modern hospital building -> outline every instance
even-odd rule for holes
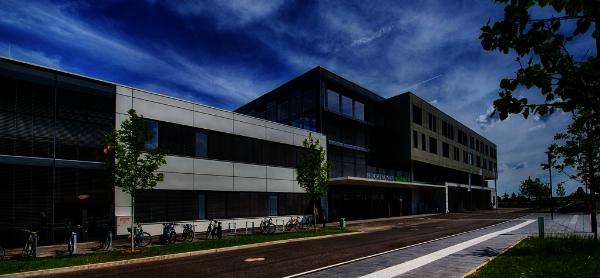
[[[493,184],[497,153],[496,145],[409,91],[386,99],[322,67],[317,67],[246,104],[232,112],[159,94],[7,58],[0,59],[0,247],[18,246],[26,237],[21,229],[39,230],[41,244],[58,244],[66,242],[65,226],[69,223],[85,225],[80,237],[84,240],[98,236],[103,225],[115,226],[116,235],[126,235],[131,217],[131,197],[108,183],[107,174],[96,160],[106,145],[102,134],[128,118],[127,111],[132,108],[145,117],[157,136],[147,144],[168,149],[167,164],[159,168],[166,178],[153,189],[140,191],[135,203],[135,222],[145,223],[144,230],[154,234],[160,233],[162,222],[195,222],[200,230],[205,229],[209,219],[217,219],[225,224],[236,223],[239,230],[254,221],[256,226],[264,216],[271,216],[280,223],[291,215],[312,214],[312,201],[297,184],[295,167],[299,163],[303,140],[311,133],[327,149],[327,159],[334,163],[328,195],[317,202],[328,220],[336,215],[351,220],[420,214],[427,211],[441,213],[490,208],[497,200]],[[469,193],[469,179],[473,187]]]

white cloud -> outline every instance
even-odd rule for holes
[[[380,37],[384,34],[388,33],[388,32],[392,31],[393,28],[390,26],[386,26],[380,29],[380,30],[371,36],[358,39],[354,41],[349,45],[351,46],[355,46],[365,44],[370,42],[375,39]]]

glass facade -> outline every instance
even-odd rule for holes
[[[11,247],[21,243],[23,236],[21,229],[39,230],[41,245],[54,243],[62,241],[66,235],[62,232],[68,223],[87,225],[87,233],[81,233],[82,238],[98,236],[100,227],[110,222],[114,214],[113,204],[114,188],[108,185],[106,172],[94,164],[84,167],[80,164],[84,162],[94,162],[105,146],[103,134],[114,127],[115,104],[113,87],[112,98],[110,92],[84,92],[89,89],[81,87],[83,91],[77,91],[78,86],[52,82],[60,86],[52,86],[26,80],[0,76],[0,155],[5,155],[4,162],[0,162],[0,174],[2,181],[0,188],[0,202],[2,206],[0,213],[0,246]],[[11,157],[26,157],[18,162],[11,163]]]

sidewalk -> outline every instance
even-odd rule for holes
[[[534,214],[486,228],[395,250],[363,258],[298,275],[292,277],[429,277],[464,277],[485,264],[487,260],[491,259],[518,242],[526,236],[538,234],[537,216],[545,216],[545,235],[566,233],[591,234],[590,215],[555,214],[552,221],[549,214]]]

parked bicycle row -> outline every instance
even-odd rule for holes
[[[312,215],[304,216],[292,216],[284,223],[281,219],[274,222],[272,218],[266,217],[261,221],[258,228],[260,233],[273,234],[278,230],[278,226],[281,225],[281,229],[286,231],[306,229],[316,226]],[[177,240],[177,234],[175,227],[182,226],[181,241],[193,242],[196,238],[196,225],[190,224],[162,223],[162,232],[158,237],[159,244],[174,244]],[[31,231],[23,228],[22,231],[27,232],[29,235],[20,255],[23,259],[32,256],[36,256],[37,242],[39,242],[39,231]],[[151,234],[143,230],[142,224],[138,223],[134,224],[133,241],[134,245],[138,247],[144,247],[150,245],[153,238]],[[69,255],[77,253],[77,232],[75,232],[83,226],[79,225],[72,226],[70,222],[66,228],[67,236],[67,252]],[[222,236],[222,222],[210,219],[204,237],[206,239],[220,239]],[[98,250],[106,251],[112,248],[112,227],[106,226],[99,242]],[[254,234],[254,222],[246,222],[246,234],[249,227]],[[237,226],[233,223],[229,223],[229,230],[228,234],[231,235],[231,224],[233,224],[234,234],[237,230]],[[4,259],[5,253],[4,248],[0,247],[0,260]],[[131,228],[126,228],[131,238]],[[281,224],[277,223],[281,220]]]

